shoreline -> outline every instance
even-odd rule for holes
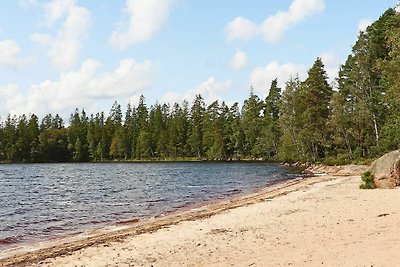
[[[0,245],[0,267],[2,260],[40,250],[59,245],[61,243],[70,243],[82,240],[90,237],[94,237],[99,235],[112,233],[139,225],[145,225],[164,218],[172,218],[176,216],[181,216],[201,210],[207,207],[214,207],[224,203],[228,203],[234,201],[264,192],[277,187],[284,186],[289,182],[307,177],[311,174],[299,171],[294,173],[288,178],[283,178],[280,180],[269,182],[263,186],[246,190],[238,189],[234,189],[212,199],[204,199],[197,202],[193,202],[159,213],[153,215],[149,217],[136,217],[128,218],[107,222],[100,225],[92,225],[78,229],[69,232],[61,233],[39,239],[34,239],[20,242],[6,243],[2,249]],[[300,170],[300,167],[289,167]],[[85,164],[92,164],[90,163],[82,163]],[[242,163],[249,163],[244,161]]]
[[[109,242],[119,242],[128,237],[156,231],[163,228],[178,224],[181,222],[197,220],[207,218],[225,211],[249,205],[292,192],[298,189],[292,188],[304,183],[309,184],[309,179],[316,178],[319,180],[324,177],[312,176],[303,176],[303,177],[280,181],[246,194],[241,194],[219,199],[194,204],[169,213],[164,216],[158,216],[154,218],[143,220],[134,219],[115,223],[107,226],[79,232],[59,238],[57,238],[35,242],[17,247],[6,249],[0,253],[0,266],[24,266],[50,258],[67,254],[85,248]]]
[[[68,255],[83,249],[99,246],[110,243],[124,243],[128,238],[137,237],[143,234],[153,233],[161,229],[165,229],[186,222],[202,220],[232,210],[243,207],[247,207],[257,203],[267,202],[272,200],[281,196],[285,196],[291,193],[300,191],[315,184],[331,181],[352,173],[345,170],[341,167],[335,168],[325,167],[321,168],[317,167],[309,170],[317,175],[305,178],[299,178],[275,184],[266,188],[259,189],[258,192],[251,193],[244,196],[238,196],[223,200],[216,200],[212,203],[195,208],[170,214],[166,216],[138,222],[135,221],[131,224],[101,228],[82,234],[71,236],[67,239],[63,238],[44,243],[45,247],[38,246],[35,250],[15,250],[10,252],[18,255],[0,259],[0,266],[25,266],[58,257]],[[323,170],[332,173],[336,175],[319,175]]]
[[[134,213],[132,217],[119,218],[98,224],[81,225],[69,231],[60,231],[54,234],[49,234],[45,236],[37,237],[34,236],[30,239],[11,239],[9,243],[6,238],[4,244],[0,244],[0,260],[14,255],[14,251],[20,255],[24,250],[31,251],[31,248],[41,247],[46,246],[50,246],[60,240],[64,240],[67,242],[74,241],[82,236],[91,236],[99,233],[112,231],[112,229],[118,229],[124,226],[129,226],[146,223],[150,221],[168,216],[173,216],[199,209],[212,204],[217,204],[221,202],[254,194],[281,183],[292,180],[305,175],[300,172],[301,168],[290,167],[292,173],[288,175],[283,174],[277,178],[280,179],[276,181],[271,176],[271,181],[268,179],[263,183],[253,187],[238,187],[241,189],[236,189],[236,185],[232,190],[226,190],[220,194],[216,194],[200,198],[195,201],[184,201],[178,205],[172,206],[166,209],[161,209],[157,212],[143,216]],[[249,162],[241,162],[246,164]],[[90,163],[82,163],[85,164],[92,164]],[[222,162],[220,164],[226,164]]]

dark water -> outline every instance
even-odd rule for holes
[[[275,164],[261,163],[137,163],[133,164],[60,164],[0,165],[0,250],[20,244],[32,242],[69,234],[79,231],[99,227],[134,218],[143,219],[162,215],[198,203],[215,200],[238,194],[245,194],[279,181],[296,177],[296,170]]]

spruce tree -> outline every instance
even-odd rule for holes
[[[274,79],[271,84],[269,92],[267,97],[265,101],[264,114],[262,125],[262,133],[258,142],[259,155],[263,157],[267,157],[272,159],[276,157],[278,153],[279,140],[281,135],[279,127],[280,108],[281,90],[278,86],[277,79]]]
[[[241,121],[245,138],[244,147],[244,151],[246,156],[250,156],[255,157],[258,153],[254,149],[256,146],[259,139],[262,124],[261,113],[263,105],[262,101],[259,98],[254,92],[253,88],[251,86],[249,96],[244,102],[242,110],[242,119]]]
[[[333,90],[328,83],[328,78],[321,59],[317,58],[313,65],[309,70],[307,79],[302,83],[298,92],[299,94],[299,105],[301,109],[301,120],[300,141],[304,144],[308,156],[314,161],[325,156],[329,145],[329,133],[327,123],[330,116],[330,103]]]
[[[194,156],[199,158],[204,156],[203,141],[203,122],[205,111],[205,104],[203,99],[200,94],[196,95],[195,99],[191,108],[190,117],[190,129],[189,144],[191,148],[193,155]]]

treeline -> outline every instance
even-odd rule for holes
[[[136,107],[128,105],[123,115],[121,107],[116,101],[107,117],[103,112],[90,115],[77,109],[71,115],[67,127],[59,115],[47,115],[41,121],[34,115],[16,117],[9,115],[0,126],[0,162],[78,162],[116,160],[199,159],[221,160],[261,158],[271,160],[294,161],[323,161],[327,163],[343,163],[371,158],[390,150],[397,149],[400,143],[400,15],[393,9],[389,9],[375,22],[360,34],[351,54],[340,70],[336,89],[329,84],[322,60],[318,58],[308,72],[308,76],[303,82],[296,77],[291,78],[281,90],[276,80],[272,81],[267,99],[261,99],[252,91],[241,107],[236,103],[231,106],[216,101],[207,106],[199,94],[190,105],[187,101],[172,106],[158,103],[148,107],[143,96]]]

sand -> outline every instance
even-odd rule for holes
[[[335,174],[321,175],[290,183],[249,196],[212,205],[180,215],[176,215],[137,225],[125,230],[67,244],[0,261],[0,266],[14,265],[43,266],[400,266],[400,206],[397,202],[400,198],[400,189],[386,190],[359,190],[360,177],[353,172],[335,171]]]

